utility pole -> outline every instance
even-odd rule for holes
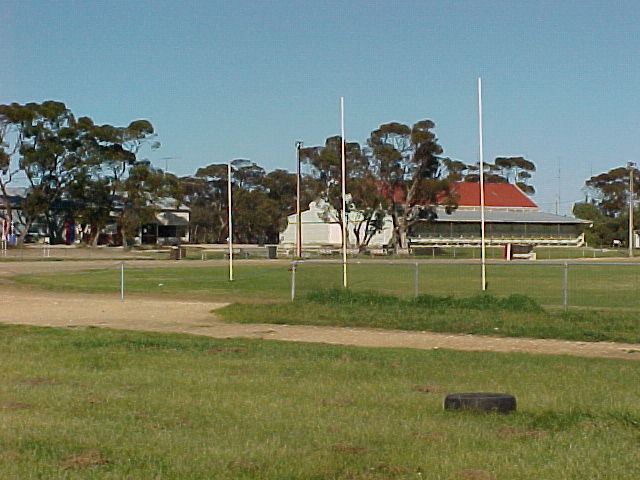
[[[301,212],[301,165],[300,152],[303,145],[303,141],[296,141],[297,166],[296,175],[296,257],[301,260],[302,256],[302,235]]]
[[[634,200],[634,171],[635,163],[631,162],[628,162],[629,174],[629,228],[628,249],[628,253],[629,257],[633,257],[633,248],[634,232],[633,234],[634,227],[634,223],[633,218],[635,201]]]

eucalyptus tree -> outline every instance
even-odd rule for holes
[[[26,235],[32,222],[41,215],[45,218],[54,241],[60,232],[60,220],[52,211],[52,206],[60,203],[81,166],[86,154],[87,146],[79,126],[74,116],[63,102],[47,101],[40,104],[28,103],[23,105],[16,103],[0,106],[0,122],[3,135],[1,160],[3,174],[2,191],[6,201],[7,194],[6,185],[18,170],[24,173],[28,183],[27,197],[22,201],[21,210],[24,216],[25,227],[21,234],[21,240]],[[17,169],[12,169],[12,158],[14,156]]]
[[[434,132],[435,124],[430,120],[421,120],[410,126],[395,122],[383,124],[371,133],[368,143],[369,166],[388,204],[387,209],[393,220],[394,232],[393,243],[397,251],[405,251],[408,247],[407,235],[410,227],[417,222],[433,220],[436,216],[436,206],[443,202],[448,210],[456,208],[455,197],[451,193],[451,180],[448,176],[446,167],[441,156],[443,151]]]
[[[154,150],[160,147],[153,125],[147,120],[134,120],[125,127],[119,127],[107,124],[96,125],[90,117],[82,117],[77,122],[82,129],[87,146],[87,154],[78,179],[82,180],[75,190],[83,190],[82,194],[74,197],[86,221],[91,224],[94,231],[93,244],[97,245],[101,231],[111,219],[112,212],[116,212],[118,224],[125,224],[123,208],[117,208],[121,200],[120,193],[125,188],[124,184],[136,166],[140,166],[138,158],[142,148],[147,146]]]
[[[360,250],[365,249],[373,235],[382,228],[384,214],[385,198],[380,189],[377,180],[372,174],[369,158],[358,142],[345,142],[346,189],[347,193],[345,199],[348,223],[356,241],[356,247]],[[325,220],[333,220],[337,223],[342,223],[342,137],[334,136],[326,139],[324,146],[307,147],[301,150],[301,161],[306,168],[305,181],[306,191],[317,198],[324,200],[325,209]]]

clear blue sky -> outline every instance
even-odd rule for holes
[[[163,148],[146,154],[160,167],[169,156],[169,170],[179,174],[193,173],[198,166],[246,157],[269,168],[294,168],[294,140],[299,139],[312,146],[339,132],[339,96],[346,96],[347,138],[364,143],[370,131],[386,121],[412,122],[425,118],[433,119],[446,155],[471,161],[477,160],[476,80],[483,77],[485,118],[485,160],[507,155],[523,155],[537,164],[535,200],[545,209],[553,212],[560,164],[563,210],[582,196],[582,183],[591,174],[640,158],[640,3],[628,1],[504,1],[330,2],[240,1],[3,1],[0,5],[2,64],[0,71],[0,102],[62,100],[78,115],[90,115],[96,122],[123,125],[136,118],[148,118],[156,128]]]

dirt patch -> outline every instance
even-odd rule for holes
[[[44,386],[57,385],[59,382],[47,377],[34,377],[21,380],[19,383],[23,385],[32,386]]]
[[[82,327],[95,327],[166,332],[180,332],[189,333],[184,330],[203,330],[202,323],[210,324],[215,318],[211,311],[219,308],[225,304],[205,302],[133,297],[127,297],[124,302],[120,301],[119,295],[66,293],[13,288],[0,298],[0,323],[73,328]]]
[[[417,385],[413,387],[413,390],[417,392],[431,394],[439,394],[444,392],[444,388],[440,386],[435,384],[426,384],[424,385]]]
[[[243,347],[227,348],[219,347],[218,348],[214,348],[210,349],[207,350],[207,354],[212,355],[222,354],[227,353],[245,353],[249,350],[248,349]]]
[[[0,461],[5,462],[15,462],[20,461],[22,457],[21,453],[15,450],[5,450],[1,452],[0,453]]]
[[[490,472],[484,470],[474,469],[466,469],[458,472],[456,478],[463,480],[495,480],[498,478]]]
[[[32,408],[32,405],[25,403],[21,402],[9,401],[0,401],[0,410],[24,410]]]
[[[339,443],[332,446],[332,450],[337,453],[352,454],[364,454],[369,451],[367,448],[359,446],[343,443]]]
[[[375,470],[386,475],[390,475],[394,477],[400,475],[404,475],[409,474],[415,471],[407,467],[399,465],[392,465],[381,463],[376,466]]]
[[[108,464],[109,462],[107,458],[103,454],[96,450],[90,450],[85,452],[74,454],[64,459],[61,466],[64,470],[79,470],[93,467]]]

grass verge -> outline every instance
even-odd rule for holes
[[[635,312],[566,311],[545,311],[531,298],[521,295],[513,295],[501,298],[488,295],[480,295],[463,298],[422,295],[413,300],[371,292],[355,292],[340,290],[325,290],[310,293],[301,301],[263,305],[257,313],[255,306],[248,304],[233,304],[215,312],[227,321],[241,323],[254,323],[295,324],[379,328],[508,336],[517,337],[550,338],[584,341],[614,341],[640,343],[640,327]]]
[[[634,362],[594,359],[441,351],[386,350],[248,340],[217,340],[185,336],[111,331],[0,327],[0,478],[33,478],[294,479],[416,479],[526,479],[639,478],[637,451],[640,428],[638,365]],[[517,395],[520,411],[510,416],[457,414],[442,411],[442,398],[448,391],[504,391]]]

